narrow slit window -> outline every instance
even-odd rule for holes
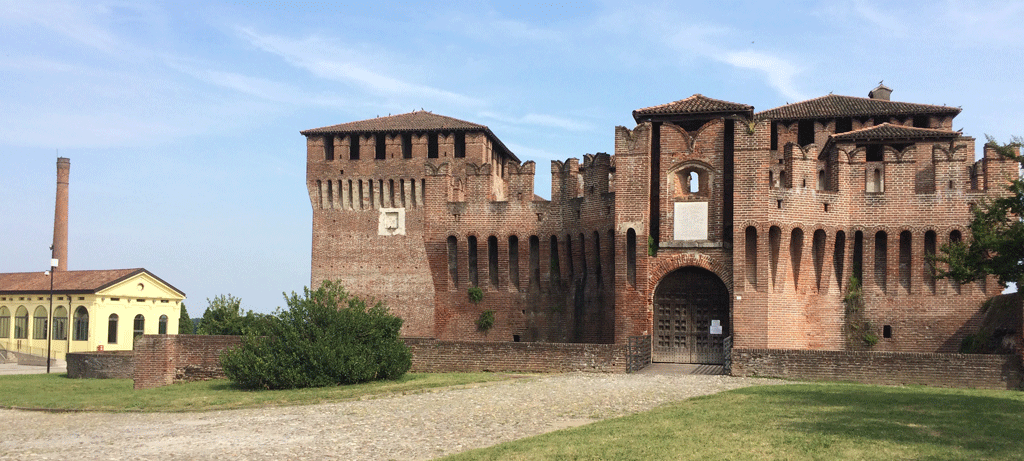
[[[487,241],[488,243],[488,273],[490,285],[495,288],[498,287],[499,282],[498,271],[498,247],[497,249],[498,242],[496,236],[490,236]]]
[[[382,133],[375,134],[375,159],[380,160],[386,159],[386,135]]]
[[[453,286],[458,286],[458,271],[457,258],[458,248],[457,239],[454,235],[447,238],[448,260],[448,264],[449,278]]]
[[[473,236],[469,236],[467,240],[468,250],[468,268],[469,282],[471,286],[479,286],[478,271],[477,237]]]
[[[529,285],[532,290],[538,290],[540,287],[540,250],[539,239],[536,235],[532,235],[529,240]]]
[[[627,232],[626,247],[626,270],[627,280],[630,285],[634,287],[636,286],[636,259],[637,255],[636,246],[636,233],[634,229],[630,228]]]
[[[360,139],[360,135],[356,134],[353,134],[349,136],[350,141],[349,146],[349,156],[350,160],[359,160],[360,156],[360,148],[359,143]]]
[[[558,240],[556,236],[552,235],[550,238],[550,246],[549,255],[550,261],[549,268],[551,289],[555,290],[561,289],[561,272]]]
[[[518,237],[514,235],[508,236],[508,249],[509,271],[509,276],[510,282],[514,287],[519,288],[520,284],[519,269],[519,258]]]
[[[886,291],[887,273],[887,250],[888,240],[886,231],[880,231],[875,234],[874,257],[874,277],[876,286],[884,292]]]

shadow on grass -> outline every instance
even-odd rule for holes
[[[1021,441],[1024,437],[1024,394],[1003,393],[1007,397],[978,395],[978,391],[967,391],[914,387],[906,388],[848,385],[808,385],[796,392],[790,386],[757,388],[756,392],[779,411],[779,423],[789,430],[811,435],[835,436],[860,440],[869,446],[887,442],[898,445],[926,444],[942,449],[978,451],[1000,458],[1018,458],[1023,455]],[[733,392],[742,393],[754,391],[738,390]]]

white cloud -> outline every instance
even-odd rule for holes
[[[513,117],[490,111],[478,112],[479,117],[492,119],[502,123],[513,125],[527,125],[548,127],[571,131],[587,131],[594,130],[592,126],[586,123],[567,118],[544,114],[529,113],[520,117]]]
[[[808,98],[797,89],[797,78],[802,71],[799,67],[787,60],[767,54],[753,51],[728,51],[719,56],[712,56],[716,59],[738,68],[759,71],[766,75],[768,84],[777,90],[784,96],[793,101],[800,101]]]
[[[16,23],[21,22],[39,26],[58,36],[62,36],[87,47],[95,49],[110,55],[122,54],[130,46],[102,25],[115,16],[121,17],[127,11],[138,13],[145,8],[130,4],[82,2],[9,1],[0,3],[0,18]]]
[[[319,37],[309,37],[299,40],[286,37],[257,33],[250,28],[236,28],[240,36],[263,51],[279,56],[291,65],[304,70],[319,78],[351,84],[364,90],[387,96],[413,96],[463,105],[481,105],[479,100],[453,92],[424,85],[407,82],[373,70],[360,63],[356,53],[334,43],[331,39]]]

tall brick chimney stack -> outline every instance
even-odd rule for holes
[[[52,250],[52,258],[58,259],[58,265],[55,270],[60,271],[67,271],[68,243],[68,219],[69,197],[69,183],[70,161],[68,158],[59,157],[57,160],[57,182],[55,212],[53,241]]]

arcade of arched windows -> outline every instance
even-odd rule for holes
[[[542,236],[535,235],[449,235],[445,241],[448,286],[450,291],[458,291],[469,286],[477,286],[486,290],[567,292],[577,283],[605,283],[614,281],[616,257],[614,229],[587,233]],[[637,240],[636,231],[631,228],[626,231],[625,266],[625,278],[629,286],[636,287],[636,270]]]
[[[852,277],[858,278],[865,290],[892,295],[932,295],[946,293],[960,294],[962,287],[955,282],[937,279],[934,264],[930,258],[942,245],[962,240],[964,232],[958,228],[891,228],[885,227],[841,229],[818,226],[783,225],[778,223],[747,223],[742,234],[743,242],[737,246],[736,267],[740,271],[743,290],[769,292],[795,291],[809,293],[827,293],[831,290],[845,291]],[[978,290],[985,293],[988,288],[984,279],[975,283]]]

